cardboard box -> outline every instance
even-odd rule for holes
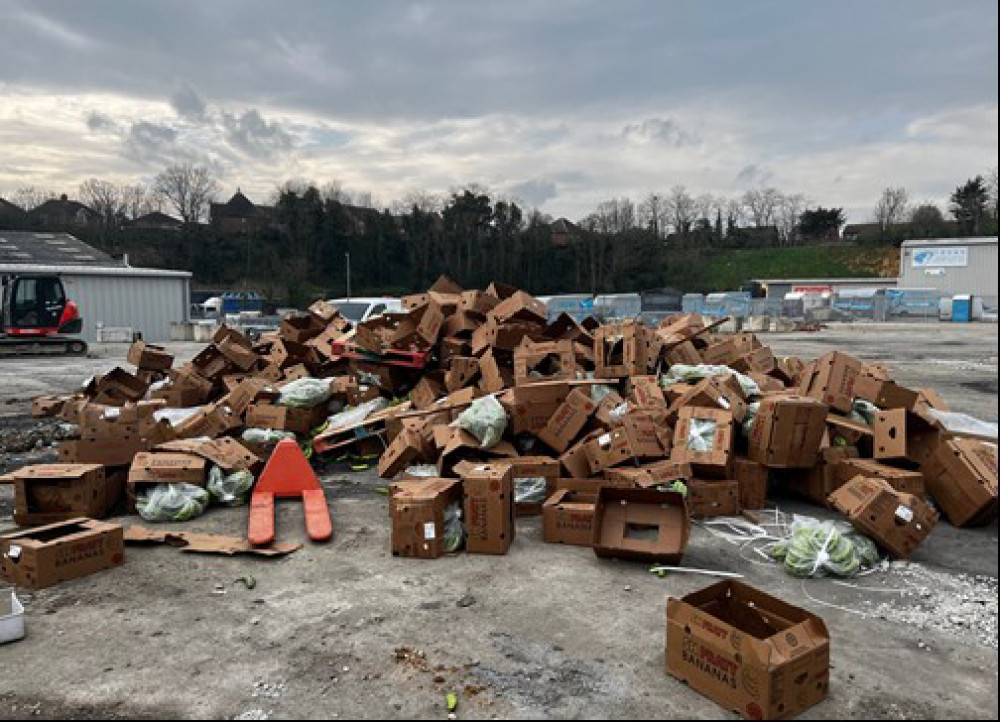
[[[325,409],[323,405],[310,409],[297,408],[255,403],[247,407],[245,418],[246,426],[252,427],[290,431],[300,434],[307,434],[325,418]]]
[[[383,478],[393,478],[404,469],[423,454],[424,442],[420,434],[416,431],[404,428],[395,438],[379,459],[378,470],[379,476]]]
[[[589,388],[576,388],[570,392],[566,399],[549,419],[546,425],[538,434],[538,438],[553,449],[561,453],[566,451],[586,425],[591,416],[595,413],[597,406],[591,399]]]
[[[746,719],[790,719],[802,714],[825,699],[829,693],[830,665],[829,633],[820,618],[737,581],[724,581],[684,597],[669,599],[667,606],[666,671],[724,708]]]
[[[90,396],[93,403],[121,406],[129,402],[135,402],[140,400],[145,396],[149,385],[138,377],[119,367],[118,367],[94,380]]]
[[[672,403],[667,415],[669,421],[675,421],[683,407],[717,408],[730,412],[736,422],[742,422],[747,413],[748,405],[737,380],[731,374],[704,379],[687,389]]]
[[[560,464],[569,478],[586,478],[593,475],[590,464],[587,448],[590,443],[603,435],[604,431],[596,430],[584,436],[584,437],[559,457]]]
[[[547,323],[547,308],[545,304],[532,296],[522,291],[518,291],[498,304],[488,313],[490,318],[502,324],[512,321],[527,321],[542,324]]]
[[[842,481],[838,476],[837,471],[840,463],[846,460],[859,458],[856,447],[844,446],[825,448],[821,450],[818,463],[814,468],[807,471],[801,470],[791,470],[791,487],[793,491],[817,506],[830,508],[829,498],[831,494],[841,487],[846,480]],[[787,479],[789,475],[782,475]]]
[[[659,439],[656,426],[651,420],[639,416],[627,415],[621,420],[623,425],[601,434],[586,443],[586,451],[590,472],[594,474],[627,461],[660,458],[666,454]]]
[[[923,473],[919,471],[896,468],[873,460],[863,459],[846,459],[836,463],[834,472],[838,484],[838,488],[858,476],[881,479],[890,485],[896,491],[919,497],[923,497],[926,493]]]
[[[868,401],[883,410],[911,410],[915,408],[919,398],[919,392],[900,386],[891,380],[878,378],[863,373],[857,379],[854,389],[855,397]]]
[[[570,380],[576,379],[578,370],[573,342],[569,340],[535,343],[526,339],[514,351],[514,370],[515,382],[520,385],[545,381]]]
[[[170,408],[189,408],[200,405],[207,401],[214,388],[214,383],[200,374],[192,366],[169,371],[170,381],[168,385],[152,392],[153,399],[164,399]]]
[[[14,485],[14,522],[20,526],[33,526],[51,524],[81,517],[104,518],[124,495],[125,483],[124,468],[110,469],[98,464],[58,464],[40,464],[24,467],[1,478],[0,483],[9,482]]]
[[[127,362],[142,370],[163,371],[170,369],[173,363],[174,356],[166,351],[162,346],[147,344],[141,340],[133,343],[128,352],[126,358]]]
[[[857,530],[875,541],[895,558],[908,559],[932,531],[938,520],[938,515],[920,498],[896,491],[884,480],[857,476],[831,495],[830,501],[834,508],[843,513]]]
[[[514,488],[515,512],[517,517],[537,516],[542,513],[542,504],[555,490],[555,484],[560,475],[561,466],[558,460],[545,456],[525,456],[498,460],[494,463],[498,465],[508,465],[511,469]],[[544,493],[539,501],[531,498],[532,492],[536,491],[539,478],[545,481]]]
[[[764,465],[754,460],[737,458],[733,466],[734,478],[739,487],[740,501],[740,507],[744,510],[758,510],[766,508],[769,479],[769,471]]]
[[[466,549],[469,553],[502,555],[507,553],[515,536],[514,486],[511,466],[502,464],[482,464],[475,467],[461,477],[464,499],[464,519],[466,530]]]
[[[803,377],[799,387],[799,395],[812,397],[824,403],[832,409],[848,415],[851,411],[855,397],[855,385],[864,367],[860,360],[839,352],[832,352],[818,360],[814,366],[803,372]]]
[[[995,520],[998,512],[997,491],[997,446],[974,440],[956,439],[942,441],[929,461],[923,468],[927,490],[952,524],[957,527],[983,526]]]
[[[713,409],[686,407],[680,411],[674,437],[674,446],[670,459],[691,464],[696,475],[716,478],[731,479],[731,465],[734,447],[734,421],[731,412],[718,409]]]
[[[76,519],[0,536],[0,577],[17,587],[37,590],[122,565],[125,559],[122,526],[83,518]]]
[[[627,486],[633,486],[637,488],[655,488],[663,486],[668,486],[674,482],[679,481],[686,483],[691,479],[693,473],[689,464],[670,460],[663,460],[634,467],[611,468],[604,470],[604,475],[607,480],[618,482],[627,482]]]
[[[677,565],[682,561],[690,537],[691,525],[686,501],[682,494],[645,489],[613,488],[604,486],[600,489],[595,510],[592,543],[596,555],[603,558],[616,558]]]
[[[540,434],[569,394],[571,388],[568,383],[560,381],[545,381],[543,382],[515,387],[504,392],[497,397],[509,415],[509,431],[514,434],[529,433],[535,435]]]
[[[545,503],[542,510],[543,524],[543,540],[548,543],[555,543],[590,547],[593,542],[593,527],[597,501],[597,494],[562,489],[556,491]]]
[[[741,512],[740,497],[740,484],[736,481],[712,480],[692,480],[687,483],[688,494],[687,501],[692,518],[710,518],[739,516]]]
[[[62,396],[46,395],[36,397],[32,400],[31,415],[35,418],[58,416],[61,412],[67,403],[68,397]]]
[[[600,326],[595,333],[594,341],[595,363],[595,377],[609,379],[645,375],[647,371],[647,361],[648,345],[645,326],[638,321],[630,320],[622,322]]]
[[[910,461],[919,464],[922,458],[918,445],[911,449],[910,441],[919,433],[934,430],[926,421],[904,409],[895,409],[880,412],[876,415],[873,427],[873,454],[876,459],[886,461]]]
[[[811,468],[816,465],[818,453],[826,431],[827,405],[812,398],[799,396],[775,396],[763,399],[757,416],[754,420],[749,440],[749,457],[769,468]]]
[[[450,507],[454,511],[462,504],[462,490],[460,481],[452,479],[429,478],[425,480],[395,484],[390,500],[390,510],[392,527],[391,538],[391,552],[395,556],[430,559],[439,558],[445,554],[445,538],[446,516]]]

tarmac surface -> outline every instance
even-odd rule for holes
[[[717,719],[732,715],[666,675],[664,668],[665,600],[704,587],[708,580],[687,575],[653,576],[643,564],[598,560],[589,549],[543,544],[539,519],[520,520],[511,553],[498,558],[463,554],[430,562],[391,557],[387,504],[374,473],[353,473],[333,465],[322,474],[334,521],[334,540],[276,560],[199,556],[168,548],[128,548],[124,567],[21,597],[27,608],[27,639],[0,649],[0,719],[45,718],[446,718],[445,694],[459,696],[458,718],[634,718]],[[810,719],[997,718],[997,523],[984,528],[964,531],[941,523],[909,564],[897,564],[850,582],[793,579],[746,547],[715,537],[704,524],[696,527],[684,565],[745,574],[747,582],[823,616],[832,636],[831,698],[808,713]],[[926,325],[834,326],[822,332],[766,336],[777,353],[812,357],[836,349],[889,364],[900,382],[937,389],[955,410],[997,421],[997,326]],[[25,416],[32,396],[70,391],[85,377],[124,361],[125,347],[107,347],[90,359],[0,360],[0,447],[35,424]],[[245,531],[246,509],[217,509],[180,528],[240,536]],[[279,508],[279,540],[304,540],[300,510],[291,504]],[[0,452],[0,467],[9,468],[52,455],[44,438],[33,452]],[[786,514],[832,515],[792,500],[778,499],[777,506]],[[0,529],[11,528],[10,491],[0,486]],[[181,356],[193,354],[196,344],[175,347]]]

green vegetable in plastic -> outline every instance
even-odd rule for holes
[[[205,489],[186,483],[160,484],[137,495],[136,502],[136,510],[144,520],[154,522],[177,522],[188,521],[203,514],[209,502],[209,492]]]

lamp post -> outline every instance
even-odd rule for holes
[[[346,275],[347,297],[349,301],[351,298],[351,276],[350,253],[348,252],[345,253],[346,267]]]

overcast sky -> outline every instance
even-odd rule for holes
[[[736,1],[586,0],[385,2],[114,1],[67,2],[0,0],[0,196],[27,185],[72,195],[82,180],[93,176],[116,181],[148,180],[171,161],[211,163],[228,195],[238,186],[261,202],[286,178],[340,183],[387,203],[415,188],[442,192],[473,181],[559,216],[581,219],[602,199],[627,194],[635,199],[683,183],[692,193],[737,194],[757,185],[804,193],[814,203],[847,207],[853,221],[866,221],[882,187],[903,184],[913,199],[943,200],[959,182],[997,166],[997,5],[995,0]]]

